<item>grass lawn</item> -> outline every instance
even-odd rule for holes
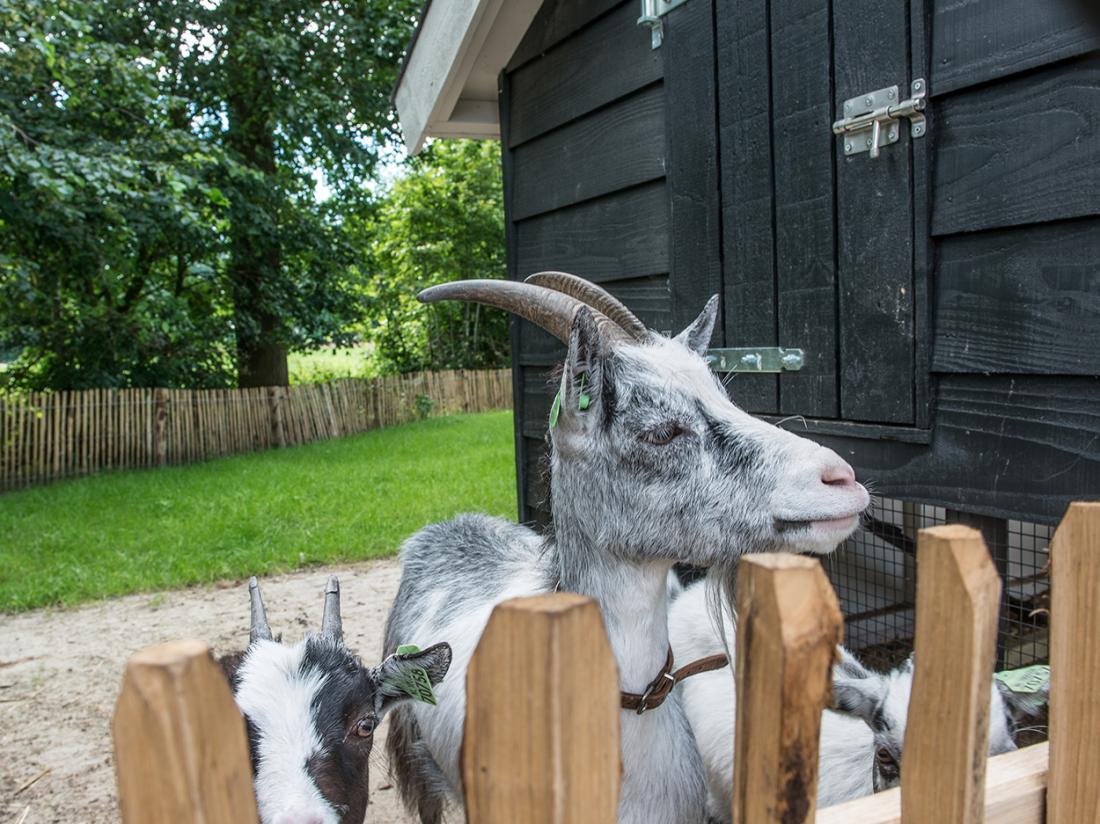
[[[0,610],[13,611],[54,604],[73,604],[95,598],[292,569],[306,565],[381,557],[395,553],[401,541],[423,525],[468,510],[516,517],[512,413],[500,412],[437,418],[338,440],[215,460],[204,464],[107,474],[0,496]]]
[[[346,348],[324,348],[303,353],[289,353],[288,364],[290,383],[295,385],[320,382],[337,378],[356,377],[377,377],[377,370],[371,359],[374,347],[369,344],[363,344]]]

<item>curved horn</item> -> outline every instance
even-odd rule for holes
[[[324,605],[321,628],[321,634],[337,641],[342,639],[342,621],[340,611],[340,588],[337,576],[331,576],[328,581],[325,592]]]
[[[260,640],[274,640],[267,619],[264,604],[261,596],[257,578],[254,576],[249,579],[249,591],[251,616],[250,637],[250,644]]]
[[[472,301],[503,309],[534,323],[564,342],[568,343],[574,317],[583,306],[591,311],[603,338],[608,342],[630,342],[631,338],[624,329],[601,312],[588,306],[577,297],[540,286],[524,282],[485,279],[456,281],[431,287],[419,293],[418,300],[424,303],[433,303],[444,300]]]
[[[574,275],[564,272],[548,271],[534,274],[526,278],[525,282],[541,286],[575,297],[605,315],[620,326],[635,340],[642,340],[649,334],[646,326],[632,311],[602,287]]]

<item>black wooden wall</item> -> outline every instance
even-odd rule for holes
[[[1100,157],[1100,40],[1062,0],[690,0],[667,16],[665,45],[652,51],[647,31],[636,26],[637,0],[547,0],[501,79],[510,276],[520,278],[540,269],[564,269],[601,282],[657,330],[678,330],[716,291],[723,297],[723,323],[712,345],[800,345],[809,355],[805,370],[780,376],[737,376],[729,389],[736,402],[766,417],[804,416],[806,433],[845,454],[880,493],[981,513],[1051,522],[1070,498],[1100,495]],[[561,345],[524,322],[513,326],[520,518],[546,519],[543,436],[551,398],[546,372],[561,355]],[[846,157],[829,127],[845,98],[921,76],[930,82],[930,136],[884,148],[881,158]]]

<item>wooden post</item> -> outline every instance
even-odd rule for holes
[[[814,821],[821,714],[831,694],[831,668],[842,633],[842,621],[836,597],[818,561],[781,553],[742,558],[737,583],[736,713],[732,819],[734,824],[794,824]]]
[[[157,388],[154,394],[154,446],[156,466],[164,466],[167,462],[167,443],[168,391],[162,388]]]
[[[618,674],[598,608],[593,600],[567,592],[505,601],[495,608],[468,668],[465,731],[462,749],[462,768],[468,824],[612,824],[616,823],[621,766],[619,738],[620,699]]]
[[[1050,772],[1047,806],[1048,824],[1075,824],[1100,821],[1100,692],[1097,687],[1100,676],[1100,508],[1100,502],[1075,502],[1070,505],[1052,540],[1050,551],[1052,602],[1050,633],[1051,692],[1049,705],[1050,733]]]
[[[1001,582],[979,530],[959,525],[948,525],[921,530],[918,537],[918,575],[915,648],[915,667],[902,762],[902,819],[907,824],[981,824],[984,813],[984,794],[992,672],[994,661]]]
[[[269,387],[267,390],[271,423],[272,443],[276,446],[282,448],[286,446],[285,424],[283,418],[283,405],[282,401],[283,391],[280,387]]]
[[[121,818],[123,824],[160,821],[181,824],[253,824],[258,820],[244,722],[234,702],[228,684],[205,644],[197,641],[176,641],[149,647],[133,655],[127,665],[112,724]]]

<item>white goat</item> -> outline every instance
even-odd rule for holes
[[[897,785],[913,672],[911,658],[887,675],[866,670],[848,651],[841,649],[842,659],[834,670],[834,703],[840,710],[823,712],[819,744],[818,809]],[[676,687],[703,760],[708,791],[707,810],[709,818],[719,822],[730,821],[735,715],[734,671],[731,667],[691,677]],[[669,636],[676,659],[685,661],[725,652],[735,661],[735,626],[726,612],[721,634],[716,627],[705,581],[688,587],[672,604],[669,616]],[[993,755],[1017,749],[1014,740],[1016,720],[1034,713],[1045,700],[1045,686],[1039,702],[1033,694],[1016,694],[995,678],[991,694],[989,753]]]
[[[569,345],[550,428],[550,482],[553,528],[546,536],[500,519],[469,515],[423,529],[404,544],[402,582],[387,624],[386,650],[445,636],[455,650],[451,675],[438,692],[439,706],[429,713],[408,704],[393,713],[388,748],[397,785],[424,822],[440,822],[447,800],[461,801],[459,758],[465,702],[465,668],[494,605],[505,598],[563,589],[591,596],[599,603],[619,670],[621,690],[637,695],[668,681],[660,676],[668,656],[666,574],[678,559],[703,566],[733,564],[742,552],[781,550],[829,553],[853,531],[869,499],[849,465],[832,451],[748,415],[733,404],[703,358],[716,319],[717,296],[678,337],[669,338],[646,329],[630,311],[598,286],[558,272],[533,277],[535,282],[470,281],[432,287],[422,300],[471,300],[502,307],[538,324]],[[701,763],[677,698],[642,713],[624,709],[621,720],[623,775],[619,812],[620,822],[679,824],[703,819],[706,795]]]

